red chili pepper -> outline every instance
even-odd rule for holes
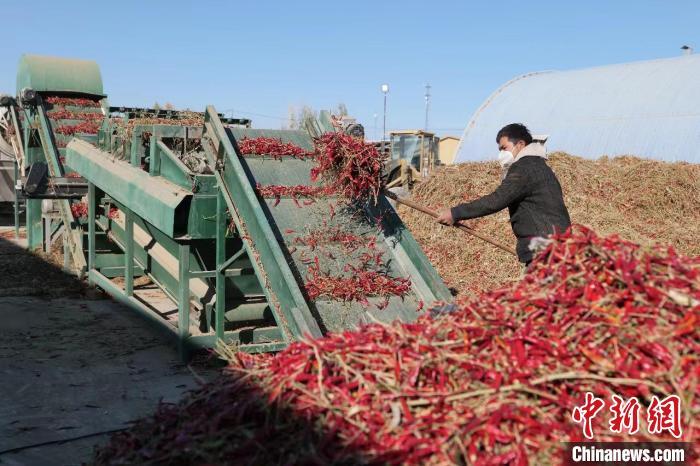
[[[65,109],[56,110],[47,112],[47,117],[52,120],[77,120],[100,121],[100,122],[104,119],[104,115],[100,112],[91,111],[89,112],[75,112],[69,111]]]
[[[82,98],[66,98],[53,96],[45,98],[45,102],[54,105],[70,106],[83,107],[101,107],[100,102],[94,100]]]
[[[66,135],[81,134],[97,134],[101,125],[101,122],[91,121],[85,121],[75,125],[59,126],[54,129],[55,133]]]
[[[372,144],[366,143],[362,140],[344,133],[336,132],[331,132],[323,135],[315,140],[317,154],[316,159],[316,165],[311,171],[311,177],[313,181],[324,179],[329,180],[342,195],[352,199],[363,200],[369,198],[376,199],[381,188],[381,175],[384,163],[384,159]]]
[[[358,329],[326,334],[322,339],[297,341],[275,355],[228,354],[227,376],[199,389],[178,405],[162,405],[152,418],[144,419],[99,449],[94,464],[145,464],[157,458],[163,462],[222,464],[233,458],[242,463],[344,464],[358,462],[395,465],[428,464],[521,465],[530,458],[538,464],[559,464],[561,442],[582,440],[582,428],[572,420],[572,410],[589,392],[609,400],[610,394],[638,398],[646,409],[650,396],[678,395],[682,402],[682,439],[698,452],[698,420],[692,414],[700,411],[700,330],[690,324],[698,322],[700,293],[700,257],[684,257],[664,249],[643,248],[614,236],[602,238],[581,226],[553,237],[554,242],[535,258],[525,279],[512,285],[453,303],[447,312],[423,313],[416,321],[360,325]],[[366,302],[374,284],[389,298],[397,280],[382,274],[368,275],[361,265],[348,264],[346,275],[335,277],[321,270],[320,251],[308,263],[309,295]],[[646,432],[614,434],[608,430],[609,414],[605,409],[593,421],[596,441],[670,441],[670,433],[652,437]],[[204,442],[214,432],[223,442]],[[675,297],[657,301],[658,294]]]
[[[290,186],[276,185],[262,185],[258,184],[256,188],[257,191],[260,196],[266,198],[274,198],[275,202],[272,206],[277,206],[280,202],[282,197],[291,197],[297,206],[300,207],[297,197],[304,197],[313,198],[331,195],[333,192],[332,188],[326,187],[319,187],[303,185]]]
[[[277,159],[285,157],[290,157],[302,159],[315,156],[314,152],[309,152],[291,143],[284,143],[279,139],[264,137],[251,138],[245,137],[237,142],[241,153],[245,155],[266,155]]]
[[[87,203],[81,201],[79,202],[75,202],[71,204],[71,212],[74,218],[87,218],[88,214],[88,208]]]

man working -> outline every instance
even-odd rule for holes
[[[546,163],[546,154],[541,144],[533,144],[533,139],[528,129],[523,125],[514,123],[503,127],[498,133],[496,139],[500,151],[498,158],[503,171],[502,183],[494,192],[473,201],[442,211],[437,220],[443,224],[451,225],[458,221],[486,216],[508,207],[512,229],[517,239],[516,251],[520,262],[528,265],[534,256],[528,245],[532,238],[548,236],[556,231],[563,231],[570,226],[570,218],[564,202],[561,187],[554,173]]]

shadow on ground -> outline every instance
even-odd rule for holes
[[[132,464],[180,466],[197,465],[345,465],[386,464],[391,458],[389,453],[380,459],[369,459],[366,455],[347,446],[332,432],[327,431],[321,420],[305,419],[290,408],[278,403],[267,403],[268,393],[250,381],[234,374],[226,374],[211,384],[194,391],[176,405],[162,404],[154,415],[137,422],[130,430],[116,434],[107,445],[101,448],[95,458],[96,466]]]
[[[61,270],[56,257],[29,252],[7,234],[0,234],[0,465],[142,464],[194,465],[255,464],[369,464],[362,454],[347,449],[331,432],[279,405],[269,406],[265,401],[267,395],[259,388],[231,374],[221,375],[212,363],[187,366],[180,362],[174,344],[141,317]],[[212,380],[214,384],[202,386],[199,382]],[[183,399],[183,393],[195,389]]]
[[[160,401],[176,402],[186,390],[196,387],[198,377],[211,378],[217,372],[212,368],[196,367],[197,376],[179,360],[175,347],[142,318],[123,306],[86,287],[85,283],[49,262],[46,255],[30,253],[3,234],[0,238],[0,465],[73,465],[89,461],[95,444],[103,443],[111,432],[127,427],[129,422],[153,412]]]

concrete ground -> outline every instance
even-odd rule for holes
[[[150,324],[129,309],[113,301],[101,297],[38,256],[30,254],[6,239],[0,238],[0,465],[77,465],[90,460],[94,445],[105,442],[111,432],[127,427],[129,421],[152,413],[160,400],[170,402],[178,401],[185,390],[196,386],[198,378],[211,378],[214,369],[192,369],[180,362],[175,346]],[[18,276],[20,270],[33,277],[31,281]]]

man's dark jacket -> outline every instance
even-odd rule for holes
[[[492,193],[468,203],[461,204],[451,209],[452,215],[455,221],[480,217],[492,214],[508,207],[513,231],[517,239],[517,251],[520,262],[529,263],[532,259],[533,255],[528,246],[532,237],[549,235],[555,231],[563,231],[570,226],[570,218],[564,202],[561,187],[554,173],[541,156],[525,156],[513,163],[501,185]]]

